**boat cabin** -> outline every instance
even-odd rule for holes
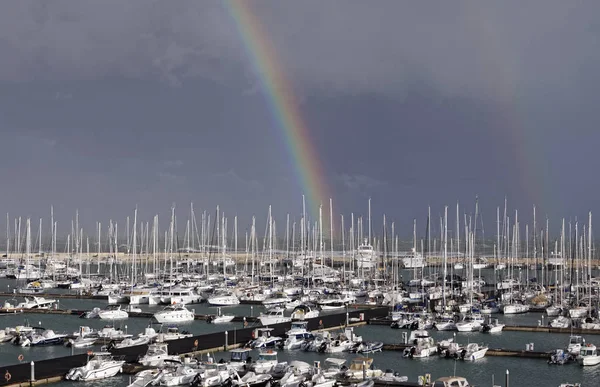
[[[325,368],[329,371],[337,370],[339,372],[343,371],[347,368],[345,364],[346,364],[346,360],[345,359],[337,358],[328,358],[326,359],[325,360]],[[361,366],[362,368],[362,364],[361,362]]]
[[[230,361],[233,362],[247,362],[247,361],[250,357],[250,355],[252,351],[250,348],[238,348],[230,351]]]
[[[592,356],[596,356],[597,354],[597,349],[595,345],[591,344],[585,344],[587,345],[581,347],[580,351],[580,355],[581,357]]]
[[[369,369],[371,366],[374,360],[373,358],[362,357],[358,357],[353,359],[350,365],[349,370],[354,372],[363,370],[363,366],[364,364],[364,369]]]

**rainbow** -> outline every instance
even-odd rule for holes
[[[330,198],[328,187],[325,180],[323,168],[312,140],[310,131],[302,116],[290,81],[287,77],[267,34],[262,27],[260,20],[256,17],[245,0],[225,0],[224,3],[228,12],[234,20],[238,33],[241,39],[247,56],[261,84],[265,98],[289,156],[298,182],[306,197],[308,210],[313,214],[313,220],[318,219],[319,206],[324,205]]]

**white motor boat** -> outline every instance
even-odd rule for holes
[[[263,326],[267,326],[282,323],[290,322],[292,318],[284,316],[285,309],[281,308],[276,308],[271,310],[266,314],[261,313],[258,318],[261,322]]]
[[[567,317],[563,316],[559,316],[555,318],[548,324],[552,327],[555,328],[569,328],[571,325],[571,319]]]
[[[65,344],[65,345],[70,346],[74,348],[84,348],[89,347],[94,345],[98,339],[98,337],[91,337],[79,336],[74,339],[69,339]]]
[[[314,338],[313,334],[307,331],[306,327],[308,322],[300,321],[298,322],[292,322],[292,326],[290,330],[286,332],[287,338],[284,343],[284,348],[288,350],[292,350],[301,348],[302,344],[307,340]]]
[[[502,308],[502,312],[505,314],[514,314],[527,313],[530,309],[529,305],[516,303],[512,303],[508,304],[503,304]]]
[[[189,310],[182,304],[174,304],[166,307],[161,311],[155,313],[153,317],[157,322],[162,323],[177,323],[190,322],[195,319],[195,310]]]
[[[567,347],[567,349],[568,353],[575,356],[579,355],[581,349],[584,344],[584,340],[582,336],[576,335],[571,335],[569,339],[569,343]]]
[[[173,370],[163,373],[158,383],[162,386],[171,386],[190,385],[197,377],[199,370],[191,367],[187,365],[180,365]]]
[[[130,316],[127,312],[121,309],[121,305],[108,305],[107,308],[98,312],[98,318],[105,320],[121,320],[126,319]]]
[[[217,387],[226,385],[231,379],[227,364],[213,363],[204,364],[204,369],[201,374],[197,375],[200,376],[194,381],[193,385],[201,387]]]
[[[505,324],[499,323],[497,318],[492,322],[484,323],[481,327],[481,332],[486,333],[497,333],[502,332],[502,331],[505,326]]]
[[[180,361],[180,357],[177,355],[168,355],[168,343],[155,343],[149,345],[146,354],[141,357],[138,362],[144,366],[149,367],[159,367],[163,366],[166,360],[175,362]]]
[[[409,344],[413,346],[404,349],[403,357],[412,358],[421,358],[428,357],[436,353],[438,348],[433,338],[429,336],[428,332],[424,330],[414,330],[411,334],[408,340]]]
[[[56,300],[52,299],[46,299],[42,297],[35,297],[34,295],[33,300],[29,300],[26,296],[24,302],[18,304],[14,309],[51,309],[56,302]]]
[[[485,321],[482,315],[478,313],[470,313],[465,315],[462,321],[456,323],[456,329],[460,332],[472,332],[480,330]]]
[[[588,312],[588,308],[583,306],[580,306],[575,308],[569,309],[569,314],[571,318],[583,318],[587,316]]]
[[[296,306],[292,312],[291,316],[292,320],[303,320],[308,319],[315,318],[319,317],[319,311],[315,309],[312,309],[309,305],[303,304]]]
[[[577,358],[578,363],[583,366],[592,366],[600,364],[600,355],[595,345],[588,343],[581,347],[580,352]]]
[[[243,373],[246,372],[248,365],[248,361],[251,357],[250,355],[252,351],[250,348],[238,348],[230,350],[230,358],[229,367],[239,373]]]
[[[483,358],[488,350],[488,346],[483,346],[476,343],[469,343],[460,353],[460,359],[467,361],[474,361]]]
[[[456,325],[456,321],[455,321],[453,316],[451,315],[443,315],[439,320],[434,323],[435,328],[439,331],[452,331],[457,329]]]
[[[213,324],[224,323],[228,323],[232,321],[235,317],[235,315],[227,315],[222,313],[221,308],[222,307],[218,307],[217,310],[217,314],[213,316],[208,316],[206,321],[209,323],[215,323]]]
[[[177,327],[168,327],[166,332],[164,333],[159,333],[158,335],[158,339],[164,341],[178,340],[179,339],[192,337],[194,335],[193,334],[186,331],[182,331],[181,333]]]
[[[250,367],[255,373],[260,374],[264,374],[270,372],[278,363],[277,352],[272,350],[267,350],[265,351],[261,351],[258,358],[256,362],[252,363]]]
[[[275,336],[271,336],[271,332],[273,331],[273,328],[256,328],[253,332],[253,339],[250,343],[251,348],[263,348],[274,347],[283,341],[282,337]]]
[[[225,306],[238,305],[240,302],[238,298],[234,295],[230,293],[228,294],[217,294],[212,296],[207,299],[207,301],[210,305],[217,306]]]
[[[73,368],[68,372],[65,378],[68,380],[78,380],[87,381],[103,379],[114,376],[122,371],[122,367],[125,362],[124,360],[115,360],[109,352],[99,352],[97,353],[91,353],[87,363],[84,366]]]
[[[248,372],[241,378],[237,372],[231,380],[232,386],[237,387],[263,387],[270,386],[273,378],[270,374],[256,374],[253,372]]]
[[[149,343],[150,341],[149,337],[145,336],[140,336],[136,338],[131,337],[125,339],[118,343],[116,343],[111,346],[109,346],[109,349],[114,348],[118,349],[122,348],[131,347],[139,345],[144,345]]]

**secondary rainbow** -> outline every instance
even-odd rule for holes
[[[228,0],[224,2],[227,10],[235,22],[236,27],[245,49],[246,54],[260,82],[273,118],[276,123],[284,143],[297,179],[306,197],[308,210],[313,214],[313,221],[317,219],[319,206],[328,202],[329,198],[329,190],[325,181],[324,172],[317,152],[312,141],[310,131],[303,118],[294,93],[292,84],[286,75],[273,46],[263,28],[261,23],[251,10],[247,1]]]

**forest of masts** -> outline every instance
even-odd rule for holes
[[[50,209],[50,233],[43,237],[43,218],[39,219],[36,237],[31,232],[31,219],[6,215],[6,236],[4,249],[7,256],[36,252],[40,255],[51,256],[61,253],[71,257],[112,256],[117,253],[153,256],[193,253],[208,256],[219,254],[247,254],[254,256],[270,253],[280,257],[300,253],[311,254],[325,258],[352,255],[361,243],[371,244],[381,254],[382,258],[403,255],[402,251],[413,249],[427,258],[430,263],[437,262],[445,255],[454,261],[466,257],[485,257],[508,263],[526,260],[530,264],[545,264],[550,259],[563,259],[565,264],[576,269],[575,260],[590,271],[595,252],[592,231],[592,213],[588,214],[587,224],[563,219],[558,224],[559,237],[550,237],[550,222],[548,218],[539,224],[534,205],[532,228],[527,223],[523,228],[518,211],[514,209],[514,218],[509,217],[506,198],[503,209],[496,207],[496,239],[486,238],[477,198],[474,214],[461,213],[457,202],[455,216],[455,231],[449,230],[448,205],[439,219],[439,229],[432,233],[433,220],[430,206],[426,218],[425,237],[417,237],[417,220],[413,220],[413,240],[400,240],[394,222],[388,222],[384,213],[381,228],[381,237],[374,236],[371,218],[371,200],[368,201],[368,213],[366,230],[363,217],[350,214],[349,221],[341,213],[338,218],[333,216],[333,201],[329,200],[328,226],[324,227],[323,205],[319,207],[318,220],[307,218],[304,196],[300,221],[290,220],[290,213],[286,215],[283,236],[279,234],[277,225],[269,205],[264,232],[260,234],[255,215],[243,235],[243,240],[239,242],[238,217],[233,216],[233,225],[218,205],[213,216],[206,210],[202,211],[199,225],[193,203],[190,206],[183,236],[178,230],[178,222],[173,205],[168,227],[161,231],[157,214],[151,221],[139,221],[137,207],[132,218],[128,216],[120,227],[117,221],[109,220],[106,226],[97,221],[93,234],[86,233],[80,225],[79,211],[76,211],[65,239],[61,238],[62,246],[58,247],[58,223],[54,218],[54,209]]]

